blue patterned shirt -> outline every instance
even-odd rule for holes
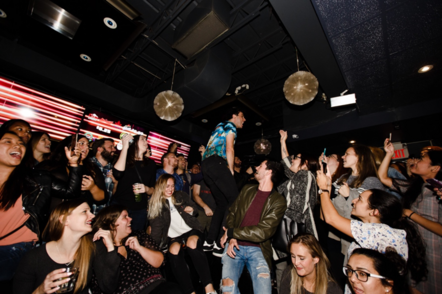
[[[237,130],[235,124],[229,121],[227,121],[218,124],[216,128],[212,133],[208,143],[204,154],[202,160],[203,160],[213,155],[217,155],[223,158],[227,161],[226,150],[226,137],[233,132],[234,136],[234,143],[237,136]]]

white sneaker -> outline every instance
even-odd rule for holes
[[[214,245],[214,243],[210,244],[206,242],[208,241],[204,241],[203,247],[203,251],[207,252],[209,251],[213,251]]]
[[[223,254],[224,250],[223,248],[218,247],[216,243],[214,243],[213,250],[212,254],[217,257],[220,257],[221,258]]]

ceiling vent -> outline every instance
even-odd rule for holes
[[[229,25],[230,7],[225,0],[203,0],[189,15],[175,33],[175,40],[177,40],[172,47],[188,58],[188,59],[200,52],[216,39],[223,34],[229,29]]]
[[[82,21],[61,7],[50,1],[46,0],[34,0],[30,2],[28,11],[30,16],[36,20],[42,23],[50,28],[71,39],[74,37]]]

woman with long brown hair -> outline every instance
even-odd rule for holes
[[[112,204],[120,204],[125,206],[128,210],[129,214],[132,219],[132,228],[135,230],[145,230],[147,222],[147,208],[148,196],[153,194],[156,177],[156,165],[154,161],[145,156],[148,149],[147,137],[143,135],[137,135],[133,137],[127,133],[122,139],[123,147],[112,171],[113,175],[118,182],[116,193],[112,198]]]
[[[129,215],[127,209],[121,205],[112,205],[100,211],[95,220],[93,230],[95,232],[102,230],[110,231],[112,239],[117,249],[118,254],[121,258],[120,271],[120,277],[117,288],[114,294],[121,294],[130,292],[132,294],[177,294],[181,292],[177,284],[166,281],[161,272],[161,267],[164,263],[164,255],[159,251],[159,247],[149,234],[143,231],[133,231],[131,225],[132,219]],[[91,286],[92,293],[103,293],[99,286],[95,277]]]
[[[71,201],[64,202],[57,206],[52,212],[48,223],[43,234],[47,243],[27,253],[22,259],[14,278],[14,293],[53,293],[60,289],[60,285],[66,283],[71,274],[65,270],[69,267],[78,268],[78,276],[73,293],[88,293],[88,286],[93,272],[97,275],[100,288],[105,292],[114,292],[119,274],[119,268],[120,260],[114,246],[110,231],[98,230],[92,238],[86,235],[92,231],[92,220],[94,216],[91,212],[88,204],[82,199],[76,199]]]
[[[328,271],[330,265],[327,257],[323,251],[319,243],[313,235],[309,234],[298,234],[291,239],[289,246],[289,251],[291,255],[292,266],[288,266],[285,270],[282,276],[280,290],[279,294],[307,294],[311,293],[320,294],[339,294],[343,292],[336,283],[332,279]]]

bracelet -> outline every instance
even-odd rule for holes
[[[416,212],[412,212],[408,217],[411,221],[411,216]]]

